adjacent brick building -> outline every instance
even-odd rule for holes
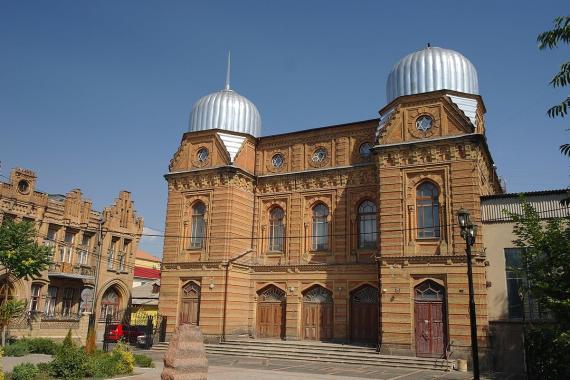
[[[38,233],[38,242],[53,247],[53,262],[39,279],[12,281],[11,296],[29,301],[28,312],[26,316],[12,325],[11,334],[15,336],[43,336],[63,338],[70,328],[78,339],[85,339],[88,317],[93,311],[100,322],[109,314],[117,318],[130,303],[134,261],[134,257],[143,227],[143,219],[137,216],[130,192],[121,191],[113,204],[100,212],[93,210],[91,201],[84,198],[80,190],[76,189],[64,195],[48,194],[37,190],[37,177],[33,171],[19,168],[12,170],[9,182],[0,182],[0,223],[9,218],[19,221],[26,220],[33,223]]]

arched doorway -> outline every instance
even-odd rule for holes
[[[357,342],[373,344],[377,344],[378,332],[378,290],[374,287],[370,285],[365,285],[351,292],[350,301],[350,338],[352,342]]]
[[[181,307],[179,324],[184,324],[199,325],[199,318],[200,302],[201,288],[196,282],[190,281],[182,288],[182,292]]]
[[[416,351],[416,356],[426,356],[441,357],[445,352],[447,341],[445,299],[445,291],[444,287],[430,280],[426,280],[414,288],[415,318],[415,329]]]
[[[318,285],[312,287],[305,292],[303,296],[302,321],[303,339],[314,340],[327,340],[333,338],[333,302],[332,293],[324,287]]]
[[[285,338],[285,304],[286,296],[284,291],[272,285],[271,285],[261,290],[258,294],[257,317],[257,334],[259,338]]]

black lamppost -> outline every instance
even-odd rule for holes
[[[459,225],[461,229],[461,235],[466,242],[467,264],[469,292],[469,312],[470,318],[471,338],[472,356],[474,380],[480,380],[479,368],[478,347],[477,336],[476,313],[474,295],[473,277],[472,268],[472,255],[471,248],[475,242],[477,230],[477,225],[474,225],[470,220],[470,215],[468,211],[461,207],[457,214]]]

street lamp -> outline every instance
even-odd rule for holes
[[[471,338],[472,356],[474,380],[480,380],[479,368],[478,347],[477,336],[476,313],[474,295],[473,277],[472,268],[472,256],[471,247],[474,245],[477,232],[477,226],[470,221],[470,215],[468,211],[462,208],[457,213],[458,221],[461,231],[461,235],[466,243],[466,244],[468,279],[469,293],[469,312],[470,318]]]

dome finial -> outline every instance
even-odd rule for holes
[[[227,69],[226,77],[225,90],[230,90],[230,79],[231,61],[231,52],[232,51],[228,50]]]

